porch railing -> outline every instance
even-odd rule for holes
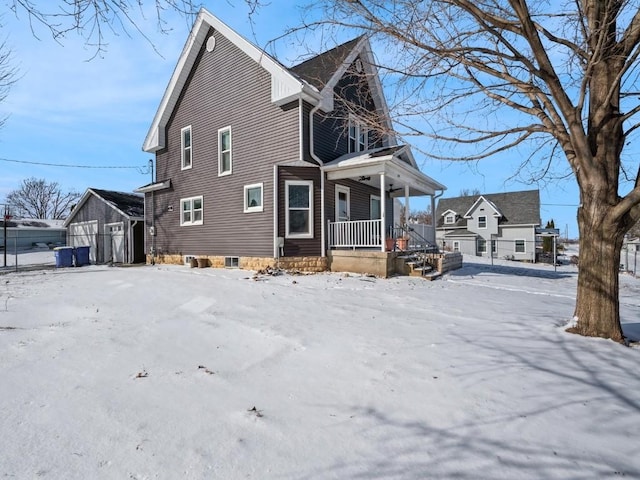
[[[384,240],[382,233],[382,222],[379,218],[375,220],[364,220],[350,221],[328,222],[328,242],[330,248],[346,248],[381,247]]]

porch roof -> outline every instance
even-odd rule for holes
[[[389,192],[391,197],[401,197],[405,195],[403,186],[409,186],[409,196],[424,195],[434,195],[437,190],[446,190],[445,186],[420,171],[414,164],[409,147],[405,146],[382,147],[361,152],[351,153],[342,156],[321,166],[321,170],[326,173],[328,180],[353,179],[374,187],[380,187],[379,176],[385,174],[385,190]]]

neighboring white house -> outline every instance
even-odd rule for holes
[[[436,240],[440,248],[449,251],[458,251],[464,254],[489,257],[493,253],[494,258],[504,258],[525,261],[536,261],[536,228],[540,226],[540,203],[538,190],[476,195],[440,199],[436,212]]]

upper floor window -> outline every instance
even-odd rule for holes
[[[181,213],[180,225],[201,225],[203,222],[203,196],[195,197],[180,199]]]
[[[263,184],[261,183],[244,186],[244,213],[257,212],[263,212]]]
[[[455,222],[455,215],[451,213],[445,216],[445,224],[454,224]]]
[[[188,169],[192,167],[192,130],[190,125],[181,129],[181,169]]]
[[[525,240],[515,240],[515,250],[514,248],[515,253],[526,253],[526,244]]]
[[[487,228],[487,217],[485,216],[479,216],[478,219],[478,228]]]
[[[218,154],[219,172],[219,176],[231,174],[232,172],[232,147],[231,126],[218,130]]]
[[[361,120],[350,114],[349,121],[349,152],[360,152],[368,149],[369,137],[369,131],[365,124]]]
[[[286,190],[285,195],[286,204],[285,209],[286,236],[289,238],[313,238],[313,181],[285,181],[285,188]]]

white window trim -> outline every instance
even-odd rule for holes
[[[180,132],[181,144],[181,170],[186,170],[192,168],[193,160],[193,138],[192,125],[187,126],[182,128]],[[184,147],[184,132],[189,130],[190,143],[189,147]],[[187,148],[189,149],[190,155],[190,161],[189,165],[185,165],[185,151]]]
[[[369,148],[369,130],[364,122],[355,115],[351,114],[350,113],[348,123],[348,153],[364,151]],[[361,133],[364,133],[364,145],[361,149],[360,139]],[[355,146],[355,150],[351,149],[352,139]],[[352,136],[352,126],[353,128],[354,136]]]
[[[180,226],[184,226],[201,225],[203,224],[204,214],[204,207],[203,196],[197,196],[193,197],[184,198],[180,199]],[[202,212],[201,219],[198,221],[193,221],[193,211],[194,213],[193,205],[193,201],[199,199],[202,206],[201,210]],[[183,203],[188,201],[192,202],[191,203],[191,216],[192,220],[188,222],[183,222]]]
[[[233,156],[232,152],[233,148],[233,138],[231,129],[231,125],[218,130],[218,176],[222,176],[231,175],[233,170]],[[221,137],[223,133],[229,131],[229,170],[222,172],[222,146]]]
[[[476,248],[478,253],[487,253],[487,244],[486,239],[480,238],[478,238],[476,244]],[[480,248],[481,241],[484,242],[484,248],[482,251]]]
[[[445,220],[444,223],[447,224],[454,224],[455,222],[455,215],[453,214],[448,214],[445,216]]]
[[[350,209],[351,211],[350,200],[350,188],[340,184],[336,184],[335,189],[335,221],[349,221],[351,216]],[[345,193],[347,202],[346,209],[347,207],[346,216],[347,218],[343,220],[340,220],[339,203],[339,193]]]
[[[379,208],[380,212],[379,212],[381,215],[381,208],[382,206],[381,201],[381,197],[378,195],[370,195],[370,206],[369,204],[370,209],[369,212],[371,221],[372,220],[380,220],[380,217],[376,218],[375,219],[372,215],[372,205],[374,200],[377,200],[379,203]]]
[[[244,213],[263,212],[264,206],[263,208],[264,202],[264,187],[263,183],[254,183],[256,184],[244,185]],[[248,205],[248,190],[256,188],[260,188],[260,205],[252,207]]]
[[[488,224],[487,223],[487,216],[478,216],[478,229],[486,229]],[[480,226],[480,219],[483,218],[484,218],[484,227]]]
[[[285,183],[285,238],[301,239],[305,238],[307,239],[314,238],[314,229],[313,218],[314,214],[313,193],[313,181],[299,180],[287,180]],[[309,186],[309,233],[290,233],[289,206],[289,186],[294,186],[296,185],[304,185]]]
[[[526,240],[524,239],[514,239],[514,253],[523,254],[523,253],[527,253],[526,248]],[[523,246],[523,251],[518,251],[517,248],[517,242],[522,242]]]
[[[456,252],[460,252],[460,241],[456,240],[454,240],[453,243],[453,251]]]

